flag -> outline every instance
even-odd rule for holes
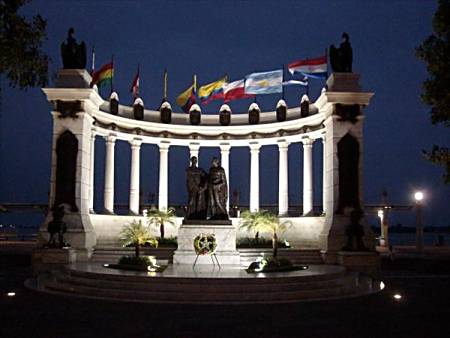
[[[224,98],[223,87],[226,83],[227,79],[227,76],[224,76],[224,77],[214,82],[201,86],[198,91],[198,95],[202,102],[202,103],[207,104],[213,100],[222,99]]]
[[[188,113],[192,105],[196,103],[196,76],[194,76],[194,83],[177,97],[176,102],[182,109],[184,112]]]
[[[137,73],[136,74],[133,80],[132,85],[130,90],[133,94],[133,98],[137,98],[139,96],[140,78],[140,66],[138,65]]]
[[[304,78],[303,81],[297,80],[292,80],[284,81],[282,84],[283,86],[296,85],[308,86],[308,78]]]
[[[99,87],[103,85],[104,84],[111,83],[113,78],[114,72],[113,62],[109,62],[101,67],[98,71],[94,71],[92,77],[91,86],[96,85]]]
[[[327,56],[325,55],[320,57],[312,59],[301,60],[293,62],[288,65],[288,69],[291,74],[300,73],[308,77],[315,78],[326,78],[327,74]]]
[[[224,102],[226,103],[231,101],[234,100],[247,98],[254,97],[254,95],[245,93],[245,81],[246,80],[242,79],[233,82],[224,84],[223,88]]]
[[[245,80],[245,94],[265,94],[282,93],[283,71],[282,69],[273,71],[248,74]]]

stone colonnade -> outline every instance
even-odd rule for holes
[[[313,214],[313,161],[312,156],[314,139],[307,137],[300,139],[303,149],[303,215],[308,216]],[[106,146],[105,159],[104,209],[105,213],[114,214],[114,158],[116,135],[112,133],[104,137]],[[288,194],[289,190],[288,169],[288,152],[289,142],[281,138],[277,143],[279,152],[278,205],[280,216],[287,216],[289,204]],[[129,141],[131,150],[130,186],[129,191],[129,208],[130,214],[139,215],[140,148],[143,141],[139,138],[135,138]],[[259,165],[260,161],[259,156],[262,144],[255,142],[249,142],[250,158],[250,202],[249,209],[253,212],[259,210],[260,204],[259,188],[260,184]],[[161,141],[158,145],[160,154],[159,165],[159,193],[158,206],[160,210],[168,210],[168,178],[170,141]],[[93,129],[91,139],[91,164],[89,197],[91,213],[93,211],[94,191],[94,171],[95,131]],[[228,143],[220,143],[221,165],[224,169],[229,182],[230,175],[229,164],[230,151],[232,146]],[[193,142],[189,144],[190,157],[199,155],[200,143]],[[325,176],[323,171],[323,182],[325,182]],[[323,193],[325,201],[325,188]]]

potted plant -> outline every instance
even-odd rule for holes
[[[120,240],[123,246],[133,245],[135,249],[135,258],[138,260],[140,256],[140,246],[149,243],[156,248],[158,246],[158,242],[151,234],[148,228],[143,224],[141,220],[137,221],[135,220],[125,226],[121,231],[119,235]]]
[[[169,208],[166,210],[160,210],[156,208],[152,208],[148,211],[147,216],[150,224],[160,228],[160,238],[164,240],[165,230],[165,224],[169,224],[173,226],[175,226],[175,219],[174,221],[175,213],[175,209],[173,208]]]
[[[277,260],[278,248],[278,235],[286,230],[286,229],[293,224],[289,221],[280,222],[279,217],[265,210],[253,212],[246,210],[241,215],[241,221],[240,228],[249,231],[255,231],[258,233],[269,232],[272,236],[272,240],[273,258]]]

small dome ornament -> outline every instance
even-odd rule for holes
[[[201,109],[199,105],[198,104],[194,104],[190,107],[189,112],[196,111],[202,112],[201,111]]]
[[[201,121],[201,109],[199,105],[198,104],[194,104],[190,107],[189,112],[189,119],[191,124],[194,125],[199,125]]]
[[[144,103],[142,99],[138,97],[139,98],[136,98],[133,105],[135,106],[136,105],[144,106]]]
[[[168,109],[172,110],[172,108],[170,102],[166,101],[165,101],[161,104],[160,109],[160,110],[164,109]]]
[[[260,113],[260,109],[257,103],[255,102],[250,105],[248,113],[249,115],[249,124],[257,124],[259,123]]]
[[[219,114],[219,121],[222,126],[226,126],[230,124],[231,122],[231,109],[228,104],[224,104],[220,107]]]
[[[287,116],[287,106],[286,102],[282,99],[280,99],[277,104],[276,107],[276,117],[278,122],[282,122],[286,120]]]
[[[117,92],[113,91],[115,92],[112,92],[110,96],[110,100],[114,100],[112,99],[119,101],[119,97]],[[94,85],[95,87],[97,86],[95,85]]]

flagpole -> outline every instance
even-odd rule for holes
[[[163,95],[163,100],[166,101],[167,101],[167,83],[168,77],[167,68],[165,68],[164,73],[164,81],[163,86],[164,90]]]
[[[194,74],[194,92],[195,96],[197,92],[197,76],[198,75]]]
[[[285,98],[284,86],[285,87],[283,84],[284,80],[284,63],[282,66],[282,100],[286,99]]]
[[[92,76],[95,70],[95,45],[93,45],[92,52],[92,61],[91,76]]]
[[[306,94],[309,99],[309,77],[307,82],[306,89]],[[309,58],[307,56],[306,60],[307,65],[308,64]]]
[[[326,79],[328,79],[328,50],[329,49],[325,48],[325,52],[326,66]]]
[[[114,87],[113,88],[114,72],[114,54],[112,54],[111,61],[112,69],[110,89],[111,90],[110,94],[112,94]]]

